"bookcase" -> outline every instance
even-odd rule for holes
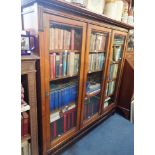
[[[21,134],[22,132],[21,138],[22,136],[21,143],[21,154],[24,155],[38,155],[38,132],[37,113],[37,108],[36,89],[36,74],[35,63],[38,58],[40,57],[33,55],[30,56],[21,56],[21,77],[22,89],[24,89],[24,91],[22,91],[22,94],[24,94],[24,97],[22,97],[22,104],[21,111],[22,115],[21,126]],[[24,105],[23,103],[24,101]]]
[[[25,0],[22,4],[22,12],[24,29],[29,30],[37,37],[38,43],[38,48],[36,51],[40,58],[39,64],[40,80],[37,84],[39,92],[39,110],[38,114],[39,132],[40,139],[39,142],[40,154],[55,154],[79,138],[115,111],[117,107],[118,97],[122,76],[122,72],[124,64],[124,59],[126,51],[126,42],[129,30],[133,28],[132,26],[116,21],[102,15],[97,14],[75,5],[66,2],[62,0],[38,0],[29,1]]]

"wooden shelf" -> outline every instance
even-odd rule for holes
[[[21,138],[21,143],[22,143],[31,139],[31,138],[30,134],[27,135]]]
[[[53,53],[57,53],[66,52],[64,51],[69,52],[80,53],[80,51],[78,50],[71,50],[59,49],[55,49],[53,50],[49,50],[50,55],[51,54]]]
[[[32,53],[31,55],[23,55],[21,56],[21,60],[34,60],[39,59],[41,58],[37,55]]]
[[[88,53],[106,53],[106,51],[101,51],[97,50],[99,51],[91,51]]]
[[[59,77],[61,78],[50,79],[50,81],[55,81],[64,79],[69,78],[75,77],[79,75],[78,74],[74,74],[76,75],[71,76]]]
[[[97,90],[86,95],[85,99],[98,95],[101,91],[100,89],[98,90]]]

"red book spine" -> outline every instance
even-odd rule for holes
[[[67,115],[65,113],[64,115],[64,134],[66,131],[66,119]]]
[[[56,130],[56,121],[53,122],[54,128],[54,136],[55,138],[57,133]]]
[[[74,50],[74,40],[75,30],[73,28],[71,31],[71,50]]]
[[[70,111],[68,114],[68,129],[72,128],[70,126]]]
[[[23,116],[21,114],[21,136],[23,137],[24,136],[23,131]]]
[[[92,114],[94,114],[94,102],[92,105]]]
[[[23,112],[22,115],[23,113],[23,134],[25,137],[28,133],[29,127],[29,116],[27,112]]]
[[[72,114],[72,128],[74,125],[74,117],[75,109],[74,109],[71,114]]]

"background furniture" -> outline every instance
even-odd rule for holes
[[[30,122],[30,134],[22,139],[21,142],[23,144],[29,141],[31,146],[31,154],[34,155],[38,155],[38,131],[37,114],[37,107],[36,90],[36,71],[35,64],[38,57],[34,55],[29,55],[31,56],[21,56],[21,79],[24,84],[26,100],[27,102],[30,106],[29,114]]]

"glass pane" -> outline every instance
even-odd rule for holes
[[[83,119],[85,120],[90,118],[95,114],[97,114],[99,110],[99,106],[101,95],[101,93],[100,93],[103,80],[103,74],[106,56],[108,33],[106,32],[102,32],[92,31],[90,37],[90,43],[89,56],[89,60],[86,86],[86,92],[84,106],[84,112]]]
[[[49,33],[49,54],[50,82],[49,80],[50,88],[50,113],[51,111],[50,117],[51,139],[52,140],[62,136],[65,133],[74,127],[76,127],[77,111],[78,101],[78,97],[79,89],[78,91],[79,79],[80,59],[81,55],[82,35],[82,30],[81,28],[64,25],[57,23],[52,23],[50,24]]]
[[[122,57],[124,46],[125,38],[126,37],[121,35],[115,34],[114,38],[113,49],[111,59],[111,63],[109,69],[108,80],[106,88],[105,97],[105,99],[103,103],[103,107],[105,108],[109,106],[110,104],[114,102],[115,96],[115,92],[117,85],[117,78],[119,74],[119,70]]]

